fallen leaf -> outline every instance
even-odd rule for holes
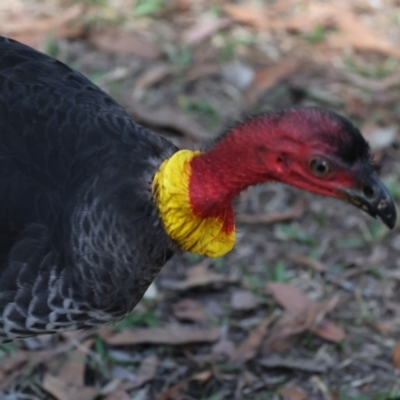
[[[259,29],[269,29],[273,24],[266,12],[266,7],[256,7],[247,4],[237,5],[232,4],[228,4],[223,7],[224,10],[231,18],[240,23],[247,24]]]
[[[106,398],[103,400],[131,400],[131,398],[127,393],[127,392],[123,390],[118,389],[108,394]]]
[[[267,285],[268,289],[271,291],[272,295],[277,302],[287,310],[293,313],[300,312],[312,302],[304,293],[292,286],[287,284],[275,282],[268,282]]]
[[[394,326],[389,323],[385,322],[378,321],[374,323],[373,324],[373,325],[379,333],[386,335],[390,335],[394,333],[396,330]]]
[[[268,346],[276,351],[281,351],[287,348],[292,337],[307,330],[310,330],[317,335],[326,340],[337,342],[344,338],[344,331],[338,326],[325,318],[326,314],[330,312],[338,303],[340,297],[336,296],[330,300],[319,303],[314,303],[302,292],[290,285],[270,282],[267,285],[276,301],[284,307],[288,312],[273,328],[270,336],[268,340]]]
[[[318,361],[306,359],[296,359],[284,358],[279,356],[273,355],[263,359],[259,361],[260,365],[265,366],[263,367],[274,369],[281,368],[285,368],[293,370],[298,370],[313,373],[326,373],[329,367]]]
[[[176,0],[175,2],[175,6],[178,11],[181,12],[186,12],[191,10],[192,4],[190,0]]]
[[[43,379],[42,384],[43,388],[54,397],[59,400],[89,400],[95,398],[98,394],[96,388],[86,387],[82,387],[73,383],[64,381],[63,377],[57,377],[50,374],[46,373]]]
[[[282,396],[286,397],[287,400],[305,400],[307,396],[304,391],[300,389],[295,387],[285,386],[280,389],[279,392]]]
[[[299,196],[295,202],[290,208],[283,212],[272,214],[257,214],[253,215],[249,214],[240,214],[236,216],[236,221],[241,223],[256,224],[269,224],[296,219],[301,217],[304,213],[306,204],[304,196]]]
[[[210,264],[210,260],[205,260],[195,265],[190,267],[186,270],[186,274],[185,274],[187,279],[194,279],[207,277],[210,273],[210,269],[209,268]]]
[[[350,45],[360,50],[370,50],[380,52],[384,54],[400,57],[400,47],[399,47],[382,37],[378,33],[361,22],[357,16],[344,8],[331,5],[325,5],[331,12],[334,17],[335,22],[339,29],[344,33],[344,37],[330,37],[329,39],[330,44],[341,48],[346,45]]]
[[[319,261],[303,255],[298,254],[294,254],[289,256],[290,259],[296,263],[304,266],[313,268],[315,271],[322,272],[326,270],[325,266],[320,262]]]
[[[114,54],[128,54],[135,55],[141,58],[149,60],[155,60],[160,58],[162,54],[153,44],[141,36],[135,33],[131,33],[118,30],[110,30],[108,31],[97,32],[90,35],[88,39],[90,43],[102,51]]]
[[[204,287],[212,285],[216,285],[236,283],[239,281],[239,277],[233,277],[222,274],[215,273],[208,269],[209,261],[205,262],[202,262],[188,269],[186,275],[186,279],[182,281],[175,283],[169,284],[168,289],[185,291],[197,287]]]
[[[325,4],[309,2],[307,6],[303,7],[302,12],[295,16],[275,18],[271,12],[266,8],[260,8],[245,4],[241,5],[235,5],[229,4],[224,7],[224,11],[232,18],[240,23],[247,24],[257,29],[272,31],[273,30],[284,30],[298,32],[311,32],[315,27],[320,26],[327,28],[336,28],[339,32],[333,35],[329,35],[327,39],[329,44],[333,47],[340,48],[351,46],[359,50],[377,51],[390,56],[400,57],[400,47],[391,42],[383,37],[377,32],[360,21],[358,17],[345,6],[334,4]]]
[[[207,76],[214,75],[218,75],[220,72],[220,67],[218,64],[196,63],[191,68],[185,76],[185,78],[186,82],[191,83],[196,81]]]
[[[177,400],[178,398],[177,396],[179,391],[183,388],[189,383],[193,381],[196,381],[200,383],[200,384],[204,383],[209,380],[212,376],[212,372],[208,370],[196,374],[191,377],[180,382],[159,395],[156,399],[157,400]]]
[[[16,35],[41,33],[45,34],[51,31],[60,29],[70,22],[75,20],[82,15],[83,9],[82,4],[76,4],[62,11],[62,13],[47,17],[37,17],[33,18],[29,17],[25,19],[17,21],[2,21],[0,28],[1,34],[13,37]]]
[[[154,379],[156,375],[159,362],[158,358],[154,355],[150,355],[142,360],[138,369],[136,373],[136,380],[133,382],[128,382],[125,386],[124,384],[124,389],[127,390],[135,389]]]
[[[85,386],[84,381],[84,376],[86,367],[85,362],[88,350],[93,343],[93,339],[89,339],[83,343],[76,349],[68,353],[68,358],[64,364],[58,372],[56,376],[49,372],[45,374],[42,384],[44,389],[59,400],[68,400],[72,399],[77,400],[90,400],[98,395],[98,390],[92,387]]]
[[[55,36],[60,38],[75,39],[82,36],[84,33],[83,19],[79,18],[82,14],[83,9],[81,4],[76,4],[71,7],[64,10],[62,14],[53,15],[41,17],[28,17],[15,21],[2,21],[0,25],[0,33],[13,39],[35,48],[39,49],[45,41],[48,34],[52,32]]]
[[[30,357],[31,352],[25,351],[21,351],[1,360],[0,361],[0,390],[4,390],[20,375],[28,361]]]
[[[225,339],[223,339],[218,342],[212,346],[212,353],[219,356],[220,355],[230,358],[235,350],[235,346],[233,342],[229,340]]]
[[[66,383],[72,383],[77,386],[82,387],[84,386],[84,375],[86,367],[85,362],[88,352],[93,342],[92,337],[83,343],[76,349],[68,353],[68,359],[61,368],[58,373],[57,376],[62,378]]]
[[[340,72],[353,84],[365,89],[375,92],[384,92],[392,87],[397,86],[400,80],[400,75],[397,71],[387,76],[380,78],[373,78],[370,76],[367,77],[351,71],[344,70]]]
[[[231,302],[230,303],[232,308],[235,310],[245,311],[252,310],[258,306],[259,304],[258,300],[257,300],[251,292],[244,290],[238,290],[233,293],[233,294],[231,298]]]
[[[283,59],[271,66],[255,72],[253,79],[245,93],[250,102],[256,102],[261,95],[276,85],[282,80],[292,75],[305,66],[305,62],[297,58],[289,57]]]
[[[169,326],[171,327],[159,328],[146,328],[130,330],[115,334],[115,335],[105,339],[108,344],[115,345],[133,345],[149,343],[163,345],[182,345],[194,343],[209,342],[215,342],[219,338],[221,333],[219,328],[199,328],[187,329],[180,326]]]
[[[191,118],[188,115],[174,107],[170,106],[165,106],[155,109],[150,109],[136,102],[130,102],[130,111],[135,115],[136,120],[147,125],[160,128],[168,128],[174,130],[187,137],[194,140],[199,141],[210,140],[210,134],[206,131]]]
[[[86,332],[84,333],[80,332],[78,337],[76,339],[69,341],[60,343],[57,347],[48,350],[36,351],[29,351],[19,352],[7,358],[0,360],[0,391],[4,391],[10,387],[20,375],[26,371],[25,365],[28,368],[32,368],[38,365],[49,361],[59,354],[68,352],[75,347],[77,342],[79,342],[90,335]]]
[[[268,328],[272,320],[272,317],[268,317],[262,320],[262,321],[256,329],[251,331],[246,339],[243,340],[232,353],[230,358],[232,363],[240,364],[244,363],[249,360],[255,357],[261,345],[263,340],[266,335]]]
[[[184,44],[191,46],[197,45],[215,33],[229,26],[233,21],[227,18],[217,18],[212,16],[208,16],[205,18],[200,18],[194,25],[184,32],[182,34]]]
[[[140,94],[152,86],[160,82],[174,71],[174,68],[169,65],[163,64],[165,65],[159,65],[152,68],[146,70],[143,74],[139,76],[135,84],[134,91],[134,95]]]
[[[200,304],[190,299],[182,299],[173,305],[173,312],[176,318],[181,320],[194,321],[206,321],[206,316],[201,308]]]
[[[398,369],[400,369],[400,341],[398,341],[394,347],[393,349],[392,356],[392,361],[394,366]]]

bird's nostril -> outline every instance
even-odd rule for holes
[[[365,196],[370,199],[374,197],[375,196],[375,192],[374,188],[370,186],[365,186],[367,187],[364,187],[363,191]]]

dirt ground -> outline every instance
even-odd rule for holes
[[[350,205],[308,194],[280,185],[260,185],[243,193],[237,203],[238,242],[234,250],[225,257],[212,260],[188,254],[170,260],[134,312],[118,325],[92,333],[75,332],[0,345],[0,399],[117,400],[237,400],[241,399],[334,400],[400,400],[400,235],[398,227],[391,231]],[[400,91],[400,2],[393,0],[308,1],[304,0],[249,1],[207,0],[9,0],[0,3],[0,33],[28,43],[81,71],[120,102],[136,120],[185,147],[201,148],[235,121],[249,114],[296,105],[319,105],[343,113],[358,125],[370,142],[382,176],[396,200],[400,201],[399,125]]]

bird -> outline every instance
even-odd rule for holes
[[[277,111],[270,111],[242,119],[202,150],[194,151],[177,147],[167,139],[136,123],[116,101],[80,73],[54,58],[9,38],[0,37],[0,335],[2,341],[78,329],[89,330],[121,320],[133,309],[164,264],[175,254],[185,251],[211,257],[219,257],[229,252],[235,244],[235,219],[233,202],[240,192],[252,185],[269,182],[281,182],[313,193],[347,201],[393,228],[396,221],[396,206],[389,192],[375,172],[369,146],[358,129],[346,118],[326,109],[315,107],[294,107]]]

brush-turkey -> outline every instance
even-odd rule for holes
[[[395,205],[388,191],[378,178],[371,165],[369,147],[357,128],[344,118],[332,112],[317,108],[299,108],[261,114],[238,123],[204,152],[179,149],[169,141],[140,126],[110,97],[82,75],[57,60],[10,39],[0,37],[0,337],[9,339],[65,330],[90,328],[121,319],[132,310],[160,269],[174,253],[184,250],[214,257],[227,253],[235,243],[235,227],[232,200],[246,187],[262,182],[279,181],[316,193],[349,201],[375,217],[379,216],[391,229],[396,219]]]

